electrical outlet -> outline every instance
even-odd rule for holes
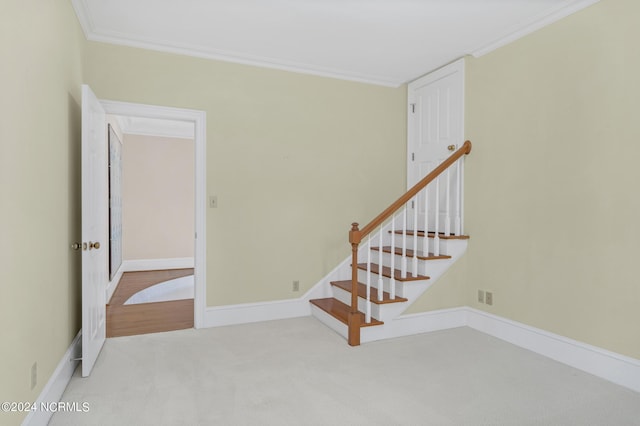
[[[218,207],[218,203],[217,196],[210,196],[209,199],[209,207],[212,208],[216,208]]]
[[[478,290],[478,302],[480,303],[484,303],[485,301],[485,292],[482,290]]]
[[[34,362],[34,363],[31,368],[31,390],[32,390],[36,387],[37,383],[37,362]]]
[[[299,291],[299,281],[295,280],[297,281],[293,281],[292,290],[295,292]]]
[[[486,291],[485,294],[485,300],[487,305],[493,305],[493,296],[492,292]]]

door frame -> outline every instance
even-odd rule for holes
[[[99,99],[107,114],[116,115],[193,122],[195,129],[194,139],[195,149],[195,225],[194,276],[194,328],[205,328],[206,292],[206,149],[206,112],[197,110],[141,104]]]
[[[465,106],[465,59],[461,58],[407,84],[407,175],[407,190],[417,182],[411,182],[412,168],[415,164],[412,160],[413,147],[415,144],[416,133],[414,129],[416,125],[416,117],[412,110],[412,105],[414,106],[416,102],[415,93],[417,89],[435,82],[449,75],[457,73],[461,77],[459,81],[461,97],[460,104],[461,111],[459,111],[461,144],[464,140]]]

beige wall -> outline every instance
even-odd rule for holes
[[[403,191],[405,179],[406,87],[394,89],[337,80],[90,42],[85,63],[86,79],[100,98],[203,110],[207,112],[207,194],[218,196],[219,208],[207,210],[207,302],[210,306],[298,297],[334,268],[350,253],[347,237],[351,221],[368,221]],[[293,280],[300,280],[300,293],[292,293]]]
[[[134,135],[124,135],[122,156],[123,166],[122,186],[123,208],[123,260],[184,258],[194,256],[194,177],[195,169],[193,140],[172,138]]]
[[[466,164],[466,220],[471,239],[465,261],[456,266],[438,288],[438,301],[421,300],[421,308],[426,309],[465,304],[626,355],[640,359],[640,287],[636,269],[640,231],[640,198],[638,194],[640,147],[640,82],[640,50],[636,42],[640,39],[640,3],[634,0],[605,0],[506,47],[478,59],[467,60],[466,136],[474,142],[474,150]],[[494,291],[494,307],[479,304],[474,299],[478,288]],[[458,276],[463,276],[467,283],[460,286]],[[449,281],[453,284],[450,289],[443,288]]]
[[[0,15],[0,151],[0,192],[2,196],[0,245],[0,401],[31,401],[35,400],[80,328],[80,254],[72,251],[69,245],[80,238],[80,87],[82,80],[81,51],[84,40],[76,18],[68,1],[18,0],[3,0]],[[0,413],[0,423],[4,425],[19,424],[25,415]],[[30,372],[34,361],[38,366],[38,385],[30,390]]]
[[[0,126],[0,183],[5,202],[2,210],[0,328],[4,350],[0,353],[0,400],[34,400],[79,329],[79,258],[68,245],[79,238],[79,91],[84,64],[85,79],[102,98],[206,110],[207,114],[207,193],[218,196],[219,208],[207,210],[208,306],[292,297],[291,280],[300,280],[303,293],[349,254],[346,236],[350,221],[366,222],[405,188],[405,88],[391,89],[95,43],[84,43],[70,5],[65,1],[7,1],[0,16],[0,85],[0,116],[12,126]],[[640,4],[631,0],[603,0],[596,5],[484,57],[467,61],[466,134],[476,147],[467,162],[467,229],[472,237],[466,256],[412,309],[419,311],[466,304],[640,359],[639,311],[640,291],[635,273],[640,202],[637,192],[640,125],[634,116],[640,109],[640,52],[635,44],[640,35],[634,18],[640,14]],[[478,287],[494,291],[494,307],[474,303]],[[30,368],[37,361],[40,383],[30,391]],[[18,424],[21,417],[2,414],[2,423]]]

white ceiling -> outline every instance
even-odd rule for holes
[[[465,55],[479,56],[592,4],[599,0],[106,0],[71,0],[88,39],[98,41],[299,72],[389,86],[400,86]]]

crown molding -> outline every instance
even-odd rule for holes
[[[292,62],[270,58],[217,50],[195,45],[183,44],[179,45],[160,40],[145,40],[139,37],[105,32],[99,33],[91,31],[87,37],[89,41],[106,43],[181,55],[258,67],[317,76],[397,88],[405,82],[374,75],[354,73],[349,73],[338,70],[306,64]]]
[[[91,19],[84,0],[71,0],[74,9],[87,40],[92,41],[181,55],[271,69],[350,81],[361,83],[396,88],[412,80],[397,79],[368,73],[354,73],[332,68],[271,58],[245,54],[209,48],[200,45],[184,44],[176,44],[166,40],[146,38],[131,34],[102,31],[97,29]],[[539,15],[519,25],[513,27],[491,41],[474,48],[467,52],[475,57],[479,57],[508,44],[600,1],[601,0],[568,0],[550,11]],[[427,73],[433,70],[424,70],[420,75]],[[460,52],[459,58],[466,53]]]
[[[472,51],[471,55],[477,58],[493,51],[560,20],[579,11],[600,1],[601,0],[576,0],[560,6],[550,12],[538,16],[528,22],[513,28],[513,29],[502,35],[493,41],[482,46]]]

